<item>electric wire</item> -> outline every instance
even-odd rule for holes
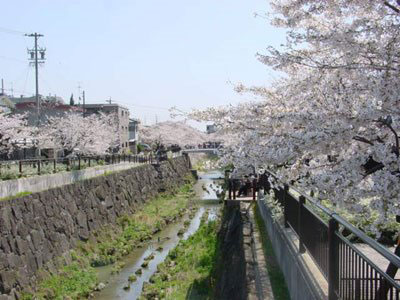
[[[12,29],[1,27],[0,28],[0,32],[3,33],[18,35],[20,35],[24,36],[25,34],[24,32]]]

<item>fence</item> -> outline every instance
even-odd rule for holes
[[[82,156],[71,158],[41,159],[33,159],[13,161],[0,161],[0,180],[12,179],[29,176],[56,173],[62,171],[79,170],[98,165],[109,165],[124,162],[146,164],[150,164],[156,162],[152,155],[121,155],[94,156]]]
[[[334,212],[322,206],[310,196],[283,182],[272,172],[266,172],[285,188],[272,187],[268,184],[263,187],[268,191],[272,189],[276,198],[282,206],[284,211],[284,221],[285,227],[290,227],[297,234],[299,241],[299,252],[303,253],[307,251],[314,261],[327,281],[329,286],[328,296],[330,300],[337,299],[400,299],[400,286],[398,281],[394,279],[367,257],[346,238],[341,234],[339,229],[345,229],[353,234],[385,258],[392,268],[400,268],[400,259],[364,233],[349,223]]]

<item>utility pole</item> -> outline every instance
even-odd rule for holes
[[[81,82],[78,82],[78,96],[79,104],[80,106],[81,99],[81,95],[82,95],[81,91],[82,85],[81,87]]]
[[[85,93],[84,89],[82,93],[83,103],[83,118],[85,118]]]
[[[38,65],[45,62],[45,53],[46,49],[44,48],[39,48],[38,50],[38,38],[43,36],[42,34],[34,33],[32,34],[25,34],[25,36],[32,37],[34,38],[34,49],[28,49],[28,54],[30,55],[29,60],[30,60],[30,64],[35,66],[36,88],[36,94],[37,116],[37,125],[39,128],[40,122],[40,105],[39,92],[38,71]],[[39,58],[38,56],[38,52],[40,52],[41,57]]]
[[[1,79],[1,94],[4,95],[4,81],[5,80]]]

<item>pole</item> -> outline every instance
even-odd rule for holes
[[[83,107],[83,116],[85,119],[85,91],[82,92]]]
[[[38,34],[36,33],[34,34],[35,42],[35,69],[36,87],[36,95],[37,113],[37,126],[39,126],[40,122],[40,108],[39,95],[39,91],[38,72],[38,51],[37,46]]]
[[[334,300],[338,299],[337,291],[339,286],[339,245],[337,240],[336,233],[338,229],[338,223],[335,219],[331,218],[329,221],[328,234],[328,262],[329,266],[328,279],[329,284],[328,291],[328,300]]]
[[[4,81],[5,80],[1,79],[1,94],[4,95]]]
[[[34,60],[35,69],[36,89],[36,94],[37,114],[37,124],[39,127],[40,121],[40,109],[39,88],[39,80],[38,67],[39,63],[38,50],[38,38],[43,36],[42,34],[34,33],[32,34],[25,34],[25,36],[32,37],[34,38],[34,49],[30,50],[28,48],[28,52],[31,53],[31,57],[30,60]],[[40,50],[42,54],[42,56],[40,59],[40,63],[43,63],[45,59],[44,57],[44,53],[46,49],[41,48]],[[32,52],[33,54],[34,52],[34,57],[32,57]]]
[[[46,49],[42,48],[40,49],[41,55],[40,62],[39,62],[38,51],[38,38],[43,36],[42,34],[34,33],[32,34],[25,34],[25,36],[32,37],[34,38],[34,49],[28,49],[28,53],[30,53],[30,60],[32,61],[34,60],[33,65],[34,63],[35,69],[35,77],[36,81],[35,85],[36,89],[36,93],[35,97],[36,99],[37,113],[37,126],[39,129],[40,123],[40,109],[39,88],[39,80],[38,67],[39,63],[42,63],[44,62],[45,58],[44,59],[45,51]],[[38,154],[40,157],[40,148],[38,148]]]

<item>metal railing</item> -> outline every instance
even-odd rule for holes
[[[284,221],[285,227],[291,227],[299,238],[299,252],[303,253],[307,251],[314,261],[329,284],[329,299],[400,299],[400,283],[390,276],[340,233],[339,229],[345,229],[376,251],[395,267],[400,268],[400,259],[374,240],[332,211],[322,206],[313,198],[292,186],[281,181],[273,172],[267,171],[268,176],[274,177],[284,188],[273,187],[273,191],[276,198],[283,208],[284,212]],[[267,191],[271,191],[271,187],[268,183],[264,187]]]
[[[144,164],[151,164],[158,161],[151,155],[134,155],[114,154],[116,155],[92,156],[81,156],[70,158],[40,159],[15,160],[11,161],[4,160],[0,162],[0,180],[4,180],[37,175],[56,173],[62,171],[81,170],[89,167],[122,163],[122,162]]]

